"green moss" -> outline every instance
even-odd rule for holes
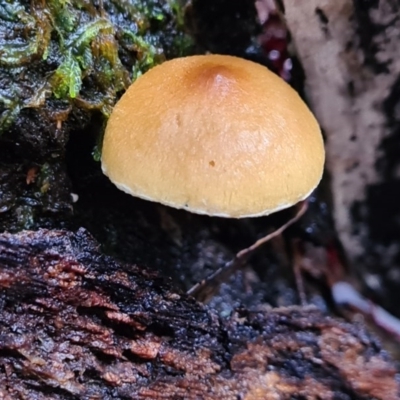
[[[79,63],[73,55],[69,52],[68,52],[63,62],[57,69],[53,75],[51,81],[52,91],[56,98],[64,98],[68,97],[72,99],[77,97],[80,91],[82,84],[82,77],[81,79],[82,72]]]
[[[24,35],[28,39],[22,42],[20,37],[16,35],[11,35],[11,39],[1,40],[0,63],[1,66],[15,67],[25,65],[33,60],[34,58],[41,57],[45,58],[47,54],[46,50],[49,44],[51,29],[51,25],[49,15],[41,9],[33,6],[30,13],[19,1],[8,1],[0,6],[0,18],[4,23],[5,27],[14,27],[15,29],[24,29]]]
[[[24,0],[6,0],[0,6],[0,80],[5,88],[0,90],[0,134],[8,129],[23,108],[50,108],[53,114],[57,113],[58,104],[69,105],[70,111],[77,107],[90,112],[99,111],[107,118],[119,93],[142,73],[169,56],[183,55],[189,48],[191,43],[183,30],[183,6],[176,0],[107,0],[90,2],[83,0],[49,0],[45,2]]]
[[[15,93],[11,90],[0,89],[0,104],[2,104],[4,109],[0,116],[0,133],[4,130],[10,127],[20,111],[21,107],[17,93]]]

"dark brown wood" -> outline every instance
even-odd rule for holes
[[[136,266],[123,264],[101,254],[95,241],[83,229],[76,232],[42,230],[0,235],[0,399],[229,399],[236,400],[305,398],[310,399],[398,399],[400,394],[395,368],[376,342],[361,327],[344,323],[322,315],[316,309],[293,307],[250,312],[243,309],[238,310],[228,319],[224,320],[183,293],[178,293],[156,275]]]

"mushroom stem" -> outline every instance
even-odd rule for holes
[[[293,268],[296,286],[301,306],[307,306],[307,301],[302,273],[302,258],[300,252],[300,243],[299,238],[293,241],[292,245],[294,257],[293,264]]]
[[[254,253],[259,247],[281,234],[290,226],[299,220],[305,213],[308,207],[307,200],[301,202],[297,204],[298,210],[294,217],[289,220],[279,228],[258,240],[250,246],[238,252],[233,259],[198,283],[188,290],[187,294],[193,296],[198,300],[204,302],[213,295],[218,287],[225,282],[237,271],[242,268],[245,263]]]

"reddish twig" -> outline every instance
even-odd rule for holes
[[[307,209],[307,201],[300,202],[300,206],[295,216],[289,220],[279,228],[258,240],[252,245],[238,252],[233,259],[201,281],[199,282],[189,289],[187,293],[195,297],[199,300],[205,301],[215,290],[221,283],[226,282],[229,277],[241,268],[248,259],[258,248],[274,238],[282,234],[287,228],[295,223],[303,216]]]

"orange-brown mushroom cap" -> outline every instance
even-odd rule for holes
[[[266,215],[288,207],[307,197],[320,181],[323,172],[324,156],[323,140],[317,121],[296,92],[285,82],[263,66],[237,57],[218,55],[206,55],[173,59],[152,69],[136,80],[117,103],[107,124],[102,151],[102,170],[116,186],[129,194],[177,208],[183,208],[194,213],[236,218]]]

